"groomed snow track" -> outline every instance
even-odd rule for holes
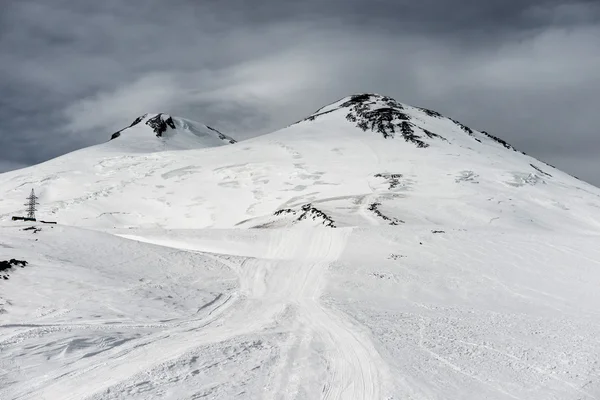
[[[331,263],[336,261],[344,250],[352,228],[338,229],[319,228],[315,229],[285,229],[264,231],[269,243],[264,257],[247,257],[241,263],[224,254],[205,253],[201,245],[181,243],[181,249],[201,252],[235,271],[239,280],[239,291],[206,320],[199,321],[169,334],[172,339],[159,338],[150,345],[160,351],[160,356],[152,358],[151,364],[134,362],[136,355],[129,352],[126,363],[121,364],[118,359],[99,367],[110,370],[112,376],[120,376],[122,386],[126,379],[169,359],[178,357],[197,346],[252,333],[263,333],[274,330],[288,332],[287,340],[281,347],[278,361],[265,390],[264,399],[295,399],[301,392],[313,399],[380,399],[385,385],[385,365],[367,336],[361,336],[355,324],[341,312],[324,306],[319,298],[327,282],[327,271]],[[77,382],[73,379],[73,400],[90,391],[89,381],[79,392]],[[139,241],[162,245],[164,241],[138,236],[129,236]],[[305,387],[303,382],[314,382],[317,371],[324,371],[318,378],[319,386]],[[99,379],[97,391],[107,390],[107,384]],[[63,393],[66,382],[59,380],[55,383]],[[107,376],[96,368],[88,372],[99,376]],[[139,351],[140,359],[147,356],[148,347]],[[44,396],[52,398],[52,386],[44,391]],[[322,348],[317,351],[313,346],[316,342]],[[320,360],[319,365],[314,365],[312,360]]]

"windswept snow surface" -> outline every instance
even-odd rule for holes
[[[68,154],[40,165],[0,175],[0,260],[27,260],[27,266],[0,273],[0,399],[528,399],[600,399],[600,190],[519,152],[500,139],[472,129],[429,110],[403,105],[383,96],[361,95],[340,100],[282,131],[231,145],[204,125],[159,114],[147,115],[110,142]],[[33,187],[40,198],[39,217],[59,224],[11,222]],[[144,121],[154,118],[168,127],[158,136]],[[200,132],[210,134],[210,141],[203,141]]]

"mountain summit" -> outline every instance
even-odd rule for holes
[[[400,103],[392,98],[383,95],[365,93],[349,96],[322,108],[302,121],[313,121],[320,117],[334,112],[343,113],[347,120],[363,131],[369,131],[379,133],[385,139],[400,137],[420,148],[429,147],[428,140],[448,141],[444,136],[448,129],[449,123],[480,143],[484,140],[492,140],[508,149],[515,150],[513,146],[503,140],[484,131],[477,132],[465,125],[454,119],[446,117],[435,111],[421,107],[416,107]]]
[[[190,120],[161,113],[156,114],[148,113],[137,118],[127,127],[112,134],[109,140],[122,147],[139,150],[157,150],[190,149],[212,147],[236,143],[234,139],[209,126]]]

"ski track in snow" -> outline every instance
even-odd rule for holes
[[[275,251],[267,256],[271,258],[289,260],[298,259],[303,260],[302,265],[286,278],[288,284],[276,280],[278,294],[275,298],[280,301],[286,298],[298,307],[299,317],[306,329],[316,335],[326,343],[326,359],[329,376],[323,387],[323,399],[379,399],[382,382],[379,375],[384,370],[379,368],[383,363],[377,361],[377,354],[368,338],[359,336],[345,317],[331,309],[324,307],[319,301],[319,296],[326,283],[325,273],[329,263],[335,261],[344,249],[349,229],[325,230],[321,229],[315,234],[305,231],[300,231],[284,236],[282,241],[269,247]],[[307,252],[305,255],[300,254],[305,248]],[[304,247],[297,244],[305,242]],[[282,268],[282,273],[288,273]]]
[[[359,333],[360,329],[342,313],[321,303],[318,299],[326,285],[329,265],[337,260],[344,250],[352,228],[336,229],[321,229],[275,230],[269,232],[269,242],[266,253],[260,257],[249,257],[240,262],[222,254],[204,252],[200,247],[193,249],[186,245],[185,250],[198,252],[230,268],[238,275],[239,287],[231,296],[216,298],[203,307],[206,311],[201,318],[171,323],[118,325],[119,329],[157,328],[155,332],[108,350],[100,360],[86,366],[75,364],[42,377],[13,395],[15,399],[29,398],[44,399],[107,399],[126,388],[135,386],[141,375],[155,375],[160,366],[173,362],[208,345],[222,343],[245,335],[264,334],[275,331],[287,333],[287,339],[280,344],[279,357],[265,384],[263,399],[319,398],[324,399],[379,399],[386,386],[386,366],[368,337]],[[77,324],[39,324],[13,326],[13,328],[29,328],[18,335],[35,335],[36,330],[110,329],[111,325]],[[137,241],[154,241],[136,236]],[[2,342],[11,341],[10,337],[4,336]],[[315,379],[315,371],[321,371]],[[317,352],[315,344],[321,346]]]
[[[380,375],[384,373],[383,363],[368,338],[359,335],[350,321],[340,313],[325,307],[318,300],[325,285],[328,265],[339,257],[345,248],[346,239],[352,229],[321,229],[313,230],[274,230],[265,259],[247,259],[239,266],[220,255],[211,255],[215,260],[227,265],[239,275],[241,302],[236,306],[244,312],[228,316],[230,320],[222,322],[233,333],[254,332],[263,330],[273,322],[279,325],[287,323],[281,318],[287,308],[293,308],[298,319],[279,329],[291,329],[292,339],[296,344],[289,347],[288,354],[282,357],[283,364],[273,373],[279,378],[269,384],[265,399],[291,399],[296,397],[299,385],[305,377],[312,373],[308,365],[296,367],[289,371],[285,361],[294,365],[300,359],[307,359],[307,352],[311,351],[310,342],[316,337],[325,343],[326,349],[324,356],[328,373],[323,384],[321,394],[312,393],[310,398],[337,399],[378,399],[384,386]],[[213,337],[219,335],[207,326],[204,335]]]

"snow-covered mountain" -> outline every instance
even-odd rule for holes
[[[0,260],[27,260],[27,266],[10,268],[0,285],[0,398],[125,398],[472,399],[572,399],[600,397],[598,338],[600,331],[600,190],[521,152],[498,137],[471,128],[431,110],[405,105],[382,95],[362,94],[343,98],[285,129],[239,143],[205,125],[163,114],[146,114],[105,142],[32,167],[0,175]],[[11,221],[33,187],[39,197],[39,217],[58,225],[28,224]]]
[[[213,128],[190,120],[161,113],[156,114],[148,113],[137,118],[127,127],[111,135],[109,146],[117,147],[125,151],[148,151],[181,150],[212,147],[235,143],[236,141]]]

